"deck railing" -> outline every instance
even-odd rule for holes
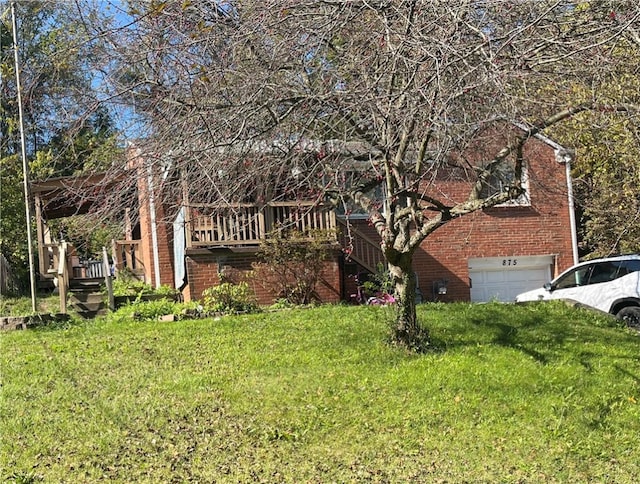
[[[293,229],[303,232],[319,230],[336,230],[336,224],[335,213],[311,202],[273,202],[261,207],[251,204],[216,205],[204,204],[191,204],[187,240],[188,247],[219,246],[243,246],[258,245],[272,231],[279,228],[284,230]]]
[[[42,278],[55,278],[57,275],[59,264],[59,244],[57,243],[45,243],[41,245],[41,249],[39,261],[40,267],[40,274]]]
[[[77,279],[100,278],[104,277],[104,274],[101,260],[91,258],[87,259],[77,256],[70,243],[63,241],[59,243],[47,243],[41,245],[40,260],[40,277],[52,279],[57,276],[60,266],[62,260],[65,259],[67,266],[66,272],[67,272],[69,279]],[[61,248],[63,244],[65,247],[65,255],[61,254]]]
[[[142,261],[141,240],[114,240],[112,243],[112,252],[114,267],[116,273],[123,270],[128,270],[139,278],[144,279],[145,269]]]

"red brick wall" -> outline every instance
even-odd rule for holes
[[[153,246],[151,209],[152,201],[155,208],[155,218],[158,261],[160,277],[160,284],[174,286],[173,251],[173,232],[172,223],[167,220],[167,212],[163,206],[158,191],[159,182],[154,177],[154,198],[150,198],[149,181],[149,175],[144,165],[144,161],[138,150],[130,150],[129,155],[131,166],[136,166],[139,210],[139,222],[141,242],[141,253],[140,257],[144,265],[145,271],[145,282],[155,286],[154,250]]]
[[[565,173],[565,166],[556,162],[553,148],[534,139],[525,149],[525,159],[529,160],[530,206],[512,206],[496,207],[479,211],[449,222],[428,236],[414,255],[414,265],[420,287],[426,300],[431,299],[433,281],[445,279],[449,282],[447,295],[438,299],[447,301],[470,300],[468,259],[479,257],[497,257],[512,258],[517,256],[556,255],[556,274],[573,264],[571,232]],[[451,196],[451,203],[462,201],[468,196],[470,185],[462,181],[447,181],[440,186],[441,192]],[[380,240],[373,229],[364,221],[357,221],[358,228],[375,240]]]
[[[533,255],[556,255],[556,274],[573,264],[572,255],[571,234],[565,172],[565,166],[556,162],[553,149],[541,141],[533,140],[525,148],[525,158],[528,162],[531,206],[496,207],[471,214],[445,224],[425,240],[414,255],[414,266],[425,299],[430,299],[433,280],[448,279],[448,293],[443,300],[470,300],[468,259],[476,257],[511,257]],[[221,250],[191,250],[187,258],[187,272],[189,285],[185,293],[186,298],[199,299],[203,290],[218,283],[218,258],[224,257],[223,264],[234,282],[247,281],[253,289],[260,303],[265,304],[273,302],[273,294],[248,277],[255,253],[237,253]],[[156,203],[158,246],[162,284],[173,284],[172,228],[170,223],[165,223],[165,211]],[[145,176],[139,176],[140,222],[143,258],[150,282],[154,282],[148,190]],[[340,253],[336,252],[327,265],[318,292],[324,302],[334,302],[339,300],[347,279],[342,280],[340,272]],[[447,195],[451,204],[464,200],[468,196],[470,184],[457,178],[446,180],[442,178],[427,189]],[[372,227],[368,227],[366,221],[354,222],[374,240],[379,239]]]
[[[187,260],[188,294],[192,300],[200,299],[203,291],[207,288],[221,283],[218,274],[219,270],[224,269],[225,278],[234,283],[247,282],[254,293],[259,304],[272,304],[276,299],[273,294],[251,275],[252,265],[256,260],[255,252],[234,253],[226,250],[216,250],[199,249],[188,251]],[[331,303],[340,301],[341,295],[340,252],[334,251],[326,263],[320,282],[315,289],[321,302]]]
[[[160,283],[164,285],[174,286],[173,251],[173,225],[165,220],[165,211],[161,204],[155,202],[156,214],[156,227],[157,249],[160,278]],[[155,285],[155,273],[153,245],[151,213],[148,201],[141,198],[142,203],[140,207],[140,222],[142,259],[145,269],[145,276],[146,282]]]

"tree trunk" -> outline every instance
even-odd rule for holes
[[[397,312],[393,334],[393,339],[395,343],[406,348],[419,351],[425,348],[429,343],[428,332],[418,324],[416,309],[416,277],[412,267],[412,254],[403,254],[395,263],[389,262],[388,267],[394,284],[397,302]]]

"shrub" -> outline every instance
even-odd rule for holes
[[[247,283],[243,282],[236,284],[228,282],[224,282],[221,284],[205,289],[202,294],[202,304],[204,312],[217,313],[226,313],[253,312],[257,311],[258,307],[251,292]]]
[[[179,291],[167,285],[163,285],[156,289],[150,285],[140,280],[135,276],[127,271],[123,270],[118,272],[118,276],[113,281],[113,286],[114,296],[130,296],[153,295],[159,295],[174,298],[179,294]]]
[[[152,290],[151,286],[139,280],[135,280],[123,279],[118,277],[113,280],[113,286],[114,296],[127,296],[138,295]]]
[[[276,310],[291,309],[297,306],[294,305],[286,299],[282,298],[277,299],[273,304],[268,307],[269,310],[278,311]]]
[[[389,271],[383,263],[378,263],[376,267],[376,272],[370,278],[370,279],[362,284],[363,289],[368,296],[375,296],[390,295],[394,293],[394,286]]]
[[[133,315],[133,319],[140,321],[147,320],[153,320],[157,319],[161,316],[172,314],[176,314],[181,311],[173,301],[165,299],[158,299],[160,300],[148,301],[142,301],[132,305],[134,309]]]
[[[253,265],[255,279],[276,297],[287,301],[292,304],[308,304],[318,299],[315,289],[321,277],[324,264],[328,257],[331,245],[335,240],[335,231],[319,230],[302,232],[298,230],[284,230],[280,229],[272,232],[261,244],[258,254],[259,262]]]
[[[160,299],[151,301],[137,301],[126,305],[118,309],[106,317],[110,320],[115,321],[124,321],[131,320],[140,321],[157,320],[159,317],[167,315],[174,315],[181,318],[186,310],[195,308],[195,303],[189,303],[175,302],[169,299]]]

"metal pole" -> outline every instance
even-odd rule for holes
[[[19,122],[21,141],[22,162],[23,168],[23,178],[27,234],[30,282],[32,309],[35,314],[37,308],[36,301],[36,291],[33,250],[32,245],[30,202],[29,177],[29,168],[26,155],[26,145],[22,103],[20,76],[20,68],[18,51],[17,26],[15,11],[15,7],[16,1],[11,1],[11,8],[13,35],[16,86],[19,115]]]

